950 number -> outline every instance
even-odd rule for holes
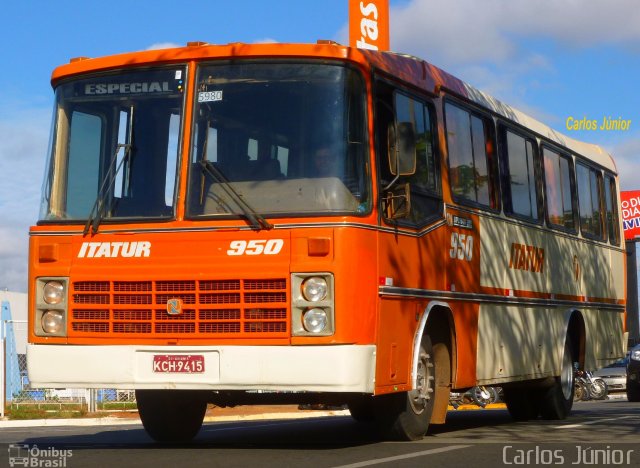
[[[473,251],[474,237],[470,235],[461,234],[453,232],[451,236],[451,248],[449,251],[450,258],[455,259],[467,261],[471,261],[473,258]]]
[[[248,241],[242,240],[235,240],[230,242],[229,247],[226,254],[230,256],[251,255],[276,255],[280,252],[284,244],[284,239],[270,239],[268,240],[252,240]]]

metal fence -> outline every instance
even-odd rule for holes
[[[36,417],[48,413],[58,413],[63,416],[67,413],[102,412],[136,410],[135,394],[134,390],[108,389],[79,389],[75,388],[61,389],[44,389],[34,388],[30,385],[27,373],[26,353],[27,333],[27,321],[3,320],[0,332],[0,363],[2,367],[0,374],[0,417],[6,415],[24,417],[30,413]]]

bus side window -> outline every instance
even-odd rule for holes
[[[534,139],[526,138],[504,127],[502,134],[502,151],[501,155],[503,172],[504,208],[506,213],[518,217],[523,217],[533,221],[540,221],[540,214],[541,200],[538,183],[538,161]]]
[[[461,200],[488,207],[494,209],[498,209],[497,170],[493,137],[492,124],[490,120],[472,113],[456,105],[446,102],[445,107],[446,130],[449,159],[450,183],[453,196]]]
[[[571,172],[571,159],[547,148],[543,148],[543,155],[547,219],[550,225],[564,229],[574,231],[576,227],[575,220],[575,202],[574,202]]]
[[[609,241],[613,245],[619,246],[620,240],[619,220],[617,208],[617,194],[615,180],[612,176],[605,175],[604,189],[605,193],[606,223]]]
[[[416,165],[414,174],[399,177],[393,186],[397,188],[409,183],[410,191],[410,211],[407,217],[398,221],[418,226],[424,225],[441,215],[442,207],[435,142],[435,135],[433,117],[435,113],[430,105],[398,90],[392,88],[383,83],[379,83],[377,113],[379,168],[382,188],[386,186],[395,178],[390,171],[387,155],[388,137],[387,130],[390,124],[410,126],[416,138]]]
[[[89,114],[78,111],[72,111],[71,118],[68,155],[69,161],[68,166],[66,202],[66,217],[79,219],[88,216],[98,192],[99,182],[98,176],[101,160],[104,156],[101,151],[103,134],[105,125],[104,120],[101,116],[94,114]],[[83,136],[77,138],[76,134]]]
[[[602,176],[600,172],[581,163],[577,163],[576,168],[580,221],[581,229],[583,234],[588,237],[599,238],[603,238],[602,198]]]

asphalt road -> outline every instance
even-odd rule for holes
[[[0,466],[9,466],[10,454],[15,462],[24,462],[27,451],[16,446],[27,443],[31,458],[37,458],[40,462],[29,461],[30,466],[100,467],[293,467],[459,467],[478,468],[504,466],[640,466],[640,406],[622,399],[602,402],[581,402],[575,404],[572,416],[564,421],[513,422],[505,410],[450,411],[446,426],[433,426],[428,436],[417,442],[387,442],[378,440],[367,428],[344,416],[300,420],[206,423],[191,445],[165,447],[152,443],[140,425],[87,427],[3,428],[0,433]]]

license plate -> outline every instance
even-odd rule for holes
[[[204,373],[205,368],[204,355],[153,355],[153,372],[158,373]]]

